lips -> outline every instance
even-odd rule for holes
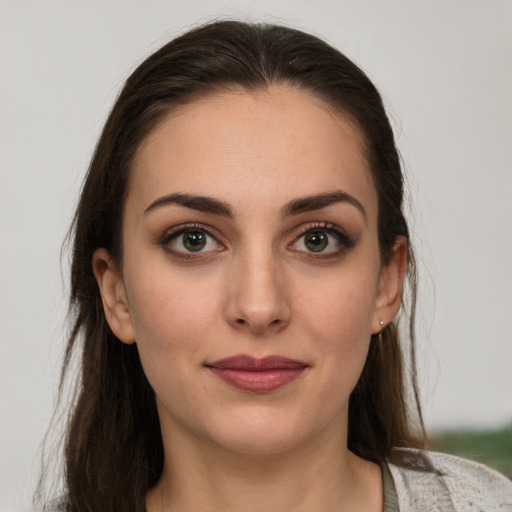
[[[275,390],[282,387],[298,378],[308,365],[302,362],[279,356],[268,356],[260,359],[245,355],[237,355],[204,365],[225,382],[233,387],[247,391],[256,392],[266,392]]]

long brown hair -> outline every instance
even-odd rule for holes
[[[382,260],[386,264],[397,236],[410,237],[402,210],[403,177],[393,134],[378,91],[364,73],[344,55],[318,38],[287,27],[220,21],[190,31],[170,42],[148,58],[129,77],[112,109],[97,145],[84,184],[72,228],[71,304],[72,328],[66,351],[61,386],[69,369],[74,352],[82,354],[76,396],[69,418],[65,442],[65,495],[61,503],[62,509],[75,512],[143,511],[146,492],[159,480],[163,466],[163,449],[154,393],[143,372],[136,345],[125,345],[115,337],[105,320],[100,295],[91,267],[92,253],[99,248],[106,248],[117,263],[122,266],[121,229],[123,206],[129,184],[131,163],[141,143],[171,109],[213,92],[234,87],[249,90],[264,89],[274,84],[286,84],[308,91],[357,123],[364,137],[366,154],[378,195],[378,234]],[[414,344],[414,312],[416,281],[413,253],[410,248],[408,275],[411,304],[409,313],[408,376],[406,380],[404,358],[397,325],[393,322],[372,340],[367,360],[359,381],[350,398],[348,448],[363,458],[377,462],[387,459],[404,466],[412,464],[411,460],[394,447],[423,447],[425,438],[416,384]]]

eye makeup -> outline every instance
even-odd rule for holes
[[[166,230],[155,242],[163,248],[166,253],[173,257],[181,260],[198,262],[205,261],[226,249],[226,245],[219,241],[223,237],[211,226],[199,223],[184,223]],[[350,235],[342,228],[334,223],[316,221],[302,224],[295,235],[293,241],[286,246],[287,250],[306,258],[314,260],[327,260],[339,258],[356,245],[356,239]]]
[[[162,247],[167,253],[174,257],[185,260],[196,260],[210,256],[214,253],[223,251],[225,248],[223,244],[218,241],[219,237],[211,227],[196,223],[189,223],[185,224],[181,224],[166,231],[162,236],[157,239],[156,243]]]
[[[334,224],[329,222],[315,222],[301,226],[298,236],[295,239],[288,247],[290,250],[302,253],[309,258],[322,259],[334,258],[343,254],[355,246],[357,240],[348,234],[345,230]]]

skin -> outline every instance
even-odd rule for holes
[[[382,265],[377,238],[377,195],[362,147],[362,136],[355,125],[306,92],[281,86],[258,92],[234,91],[207,96],[173,112],[145,140],[134,163],[123,219],[123,263],[120,269],[103,248],[95,252],[93,266],[103,299],[107,321],[122,343],[137,343],[144,370],[155,392],[164,441],[165,463],[162,478],[147,498],[148,511],[325,511],[382,511],[381,468],[355,456],[347,448],[348,400],[363,368],[371,336],[392,320],[399,308],[407,251],[405,240],[398,237],[389,264]],[[254,393],[231,387],[204,365],[236,354],[285,356],[308,365],[297,379],[272,392]],[[298,198],[341,191],[355,201],[338,201],[325,207],[283,216],[283,208]],[[233,217],[159,200],[171,193],[210,197],[228,205]],[[186,251],[183,236],[172,233],[192,223],[195,230],[207,229],[206,244],[201,252]],[[320,252],[311,251],[303,233],[319,231],[329,242]],[[344,233],[341,237],[330,230],[334,227]]]

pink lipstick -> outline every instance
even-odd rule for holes
[[[204,365],[208,368],[216,375],[229,384],[239,389],[255,392],[265,392],[272,391],[281,387],[296,379],[308,366],[304,363],[280,356],[268,356],[261,359],[246,355],[237,355]]]

